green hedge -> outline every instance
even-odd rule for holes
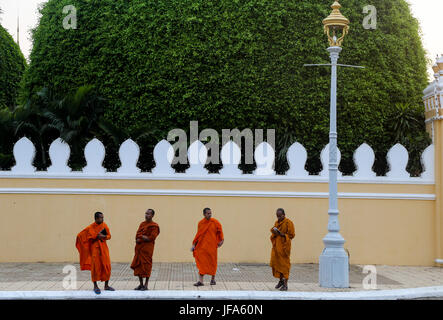
[[[309,158],[308,171],[320,172],[319,152],[328,141],[329,119],[329,68],[303,68],[304,63],[328,63],[327,41],[322,28],[322,19],[329,15],[332,1],[316,0],[130,0],[50,0],[42,7],[40,24],[33,33],[34,43],[30,66],[25,78],[25,96],[45,86],[58,92],[66,92],[85,84],[95,85],[99,94],[109,101],[104,116],[120,127],[133,130],[149,124],[165,133],[172,128],[189,128],[189,120],[198,120],[201,128],[276,128],[278,142],[286,135],[307,147]],[[426,60],[419,34],[419,27],[405,0],[371,0],[378,12],[377,30],[365,30],[362,25],[366,0],[342,0],[342,13],[351,20],[350,33],[345,39],[340,63],[364,65],[366,69],[340,69],[338,85],[338,120],[339,144],[342,154],[341,171],[353,172],[352,153],[364,141],[375,149],[377,158],[376,169],[379,174],[386,170],[385,156],[388,149],[397,142],[389,131],[397,103],[421,104],[422,91],[427,85]],[[79,27],[75,30],[65,30],[62,26],[64,6],[73,4],[77,9]],[[422,125],[407,137],[421,137],[417,153],[412,156],[412,171],[417,171],[419,166],[418,154],[429,142]],[[284,160],[277,162],[278,171],[284,171],[286,164]]]
[[[26,66],[26,62],[18,46],[14,41],[10,34],[0,25],[0,169],[4,168],[8,168],[13,164],[12,150],[12,146],[15,141],[13,123],[13,116],[11,112],[16,106],[21,82]]]
[[[10,34],[0,25],[0,109],[3,109],[7,107],[11,109],[16,106],[21,80],[26,67],[26,61],[18,46],[14,41]]]

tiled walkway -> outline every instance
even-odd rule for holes
[[[275,291],[275,285],[278,279],[273,278],[270,267],[264,264],[237,264],[231,263],[219,264],[216,279],[217,283],[214,287],[209,285],[209,277],[205,275],[205,287],[194,287],[193,283],[197,280],[197,271],[194,263],[154,263],[150,281],[148,286],[150,290],[240,290]],[[78,264],[60,263],[0,263],[0,291],[54,291],[65,290],[64,285],[70,283],[64,278],[74,273],[62,272],[66,266],[74,266],[77,277],[76,290],[92,290],[89,271],[80,271]],[[436,286],[443,286],[443,268],[433,267],[414,267],[376,266],[377,274],[377,290],[412,288]],[[350,289],[332,289],[320,288],[318,284],[318,264],[297,264],[292,265],[289,283],[289,291],[334,291],[358,291],[363,290],[363,279],[368,275],[363,272],[363,266],[357,265],[350,265]],[[134,277],[128,263],[113,263],[110,284],[117,290],[131,290],[138,285],[138,279]],[[98,286],[103,287],[102,282]]]

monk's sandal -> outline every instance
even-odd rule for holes
[[[284,282],[280,280],[276,286],[274,287],[277,289],[278,289],[284,285]]]
[[[194,283],[194,286],[201,286],[205,285],[201,282],[199,281],[196,283]]]

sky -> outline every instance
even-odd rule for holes
[[[20,46],[25,57],[28,58],[32,47],[29,30],[37,25],[39,16],[37,9],[39,4],[46,2],[45,0],[0,0],[0,7],[4,13],[0,17],[0,24],[7,29],[15,40],[17,37],[17,14],[20,18]],[[443,54],[443,0],[407,0],[411,5],[413,15],[419,20],[423,34],[423,44],[428,53],[428,57],[434,62],[437,54]],[[368,0],[368,4],[370,4],[371,0]]]

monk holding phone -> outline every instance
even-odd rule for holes
[[[104,289],[110,291],[116,291],[108,285],[111,273],[111,267],[109,251],[106,241],[111,239],[110,231],[104,220],[104,215],[100,212],[96,212],[94,215],[95,222],[88,226],[77,235],[76,242],[76,246],[80,255],[80,266],[81,270],[91,270],[91,278],[94,285],[94,292],[99,295],[101,292],[97,284],[97,281],[105,281],[105,285]]]

